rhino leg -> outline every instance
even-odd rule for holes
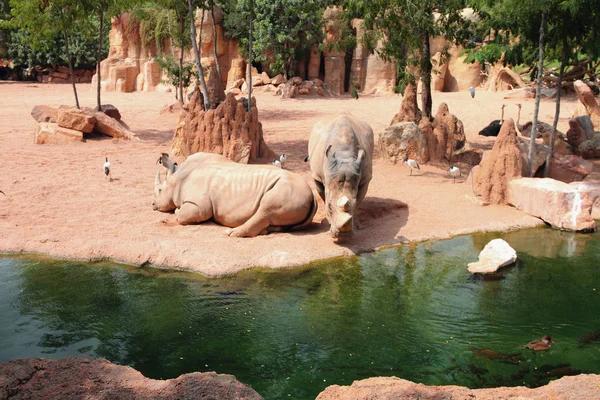
[[[270,227],[270,222],[267,216],[261,209],[260,206],[255,214],[243,224],[239,227],[226,229],[225,234],[232,237],[254,237],[264,232],[269,232],[266,230]]]
[[[212,207],[210,204],[201,206],[188,202],[184,202],[181,207],[175,210],[176,217],[179,224],[184,225],[203,222],[211,218],[213,214],[212,211]]]
[[[354,216],[353,221],[354,225],[353,228],[357,230],[361,229],[358,219],[357,212],[357,210],[359,206],[362,202],[368,190],[369,182],[367,182],[362,185],[359,186],[357,195],[357,199],[354,213],[355,217]]]

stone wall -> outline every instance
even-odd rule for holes
[[[297,75],[303,80],[323,80],[325,93],[335,96],[342,95],[355,89],[360,93],[369,94],[380,92],[391,92],[396,84],[396,69],[393,63],[386,62],[378,56],[377,49],[383,45],[379,42],[375,50],[370,50],[360,39],[351,54],[335,46],[343,40],[344,31],[341,27],[341,9],[333,6],[324,11],[325,25],[325,44],[323,52],[316,45],[306,59],[298,61],[295,70]],[[112,20],[109,55],[101,64],[102,80],[101,85],[103,90],[121,92],[167,90],[168,86],[161,83],[164,77],[155,59],[158,53],[156,43],[144,44],[139,37],[139,30],[131,23],[128,14],[123,14]],[[460,91],[479,84],[481,66],[477,64],[463,64],[464,56],[460,56],[461,48],[450,46],[443,38],[431,38],[431,48],[436,70],[440,72],[433,78],[433,89],[440,91]],[[217,55],[221,69],[221,79],[225,88],[231,88],[235,82],[245,78],[247,68],[245,59],[240,56],[236,40],[225,38],[222,24],[223,14],[221,10],[215,10],[217,37]],[[210,12],[196,11],[196,26],[203,67],[215,66],[212,18]],[[364,34],[364,28],[360,19],[354,19],[350,28],[360,37]],[[439,63],[442,51],[449,47],[449,56],[443,65]],[[185,51],[184,60],[192,63],[193,57],[191,51]],[[171,53],[170,45],[167,41],[162,45],[164,53]],[[272,75],[271,71],[265,66],[262,72]],[[179,57],[178,49],[173,50],[174,56]],[[95,75],[91,85],[95,89]]]

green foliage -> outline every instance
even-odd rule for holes
[[[321,0],[254,0],[253,56],[256,61],[266,63],[273,74],[281,73],[293,76],[295,62],[306,57],[314,46],[321,43],[323,38],[323,20],[322,15],[327,3]],[[247,21],[249,21],[249,6],[247,0],[233,0],[225,14],[224,27],[228,35],[238,40],[242,54],[247,55],[249,28]]]
[[[9,35],[8,50],[8,57],[12,59],[15,66],[23,68],[38,66],[44,67],[51,66],[66,66],[68,62],[65,49],[65,40],[61,31],[47,31],[44,36],[33,35],[26,29],[14,29]],[[97,36],[99,20],[95,17],[90,17],[88,23],[78,29],[74,29],[69,44],[70,49],[73,59],[74,68],[82,68],[93,69],[97,61],[97,54],[98,40]],[[104,36],[102,58],[105,58],[108,53],[108,36]]]
[[[156,59],[158,63],[162,70],[166,71],[168,77],[168,81],[166,83],[170,84],[176,87],[179,87],[179,76],[180,72],[179,61],[175,59],[172,55],[165,55]],[[182,75],[182,86],[185,88],[189,87],[191,83],[192,77],[195,76],[194,70],[195,66],[195,63],[183,63],[183,68],[181,69]]]

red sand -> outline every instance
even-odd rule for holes
[[[168,152],[178,114],[158,114],[163,105],[175,101],[171,93],[103,93],[103,101],[119,108],[124,119],[141,140],[132,142],[102,139],[64,145],[34,145],[33,134],[36,123],[30,115],[32,107],[39,104],[54,106],[74,103],[71,86],[0,82],[0,144],[3,168],[0,178],[0,188],[7,196],[0,195],[0,251],[48,254],[53,257],[92,260],[109,258],[121,262],[195,271],[210,276],[229,274],[252,266],[285,267],[305,264],[315,260],[358,253],[404,242],[444,238],[477,231],[500,231],[540,225],[541,221],[506,206],[481,206],[472,198],[470,186],[463,183],[469,166],[461,165],[465,175],[454,184],[445,172],[447,166],[425,165],[411,177],[406,166],[395,165],[378,158],[374,160],[374,176],[358,217],[363,228],[347,243],[336,243],[329,237],[321,203],[312,228],[303,232],[277,233],[255,238],[238,239],[224,236],[224,227],[209,222],[193,226],[177,226],[174,215],[153,211],[151,205],[154,177],[158,167],[155,163],[161,152]],[[377,136],[389,123],[399,108],[402,97],[395,95],[338,98],[296,99],[286,100],[267,93],[256,95],[266,141],[275,152],[288,154],[287,168],[309,179],[309,166],[302,161],[307,152],[307,141],[311,127],[318,119],[348,112],[369,122]],[[434,114],[440,101],[447,102],[451,112],[464,122],[468,140],[475,146],[491,148],[493,138],[478,137],[477,132],[492,120],[500,118],[500,104],[507,104],[505,116],[516,117],[516,103],[523,103],[523,121],[531,118],[534,100],[504,100],[501,93],[486,93],[480,90],[473,100],[468,93],[434,93]],[[90,85],[78,84],[81,106],[95,106],[95,94]],[[563,105],[559,129],[565,131],[568,119],[576,107],[575,98],[568,98]],[[551,123],[554,110],[553,100],[542,100],[541,120]],[[102,170],[105,155],[111,160],[114,181],[105,180]]]

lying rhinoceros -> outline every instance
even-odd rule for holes
[[[355,211],[365,196],[372,176],[372,158],[374,143],[372,128],[365,122],[350,116],[343,115],[338,117],[329,124],[317,123],[311,132],[308,149],[311,171],[319,194],[326,204],[326,216],[330,223],[330,233],[336,238],[342,234],[351,234],[356,224]]]
[[[173,173],[168,173],[165,181],[161,183],[160,172],[156,174],[153,206],[154,210],[169,212],[174,210],[179,224],[199,223],[211,219],[220,224],[234,229],[226,229],[226,234],[238,237],[250,237],[283,229],[302,228],[310,224],[317,208],[317,204],[310,186],[301,176],[272,166],[237,164],[220,155],[208,153],[198,153],[191,156]]]

